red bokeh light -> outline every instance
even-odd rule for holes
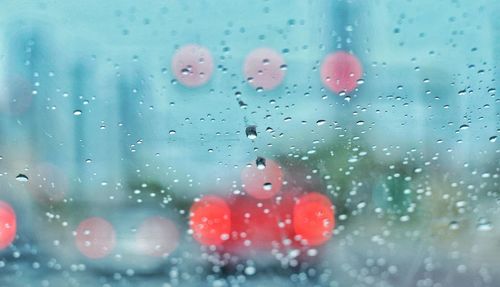
[[[0,250],[4,249],[8,246],[14,241],[16,234],[16,227],[17,229],[16,220],[16,216],[15,212],[11,206],[7,203],[3,201],[0,201]]]
[[[193,231],[193,237],[199,242],[204,245],[220,245],[223,241],[228,239],[231,231],[231,212],[229,207],[223,199],[216,196],[205,196],[193,204],[190,211],[190,227]]]
[[[304,245],[315,246],[320,245],[327,241],[332,236],[332,232],[335,225],[334,212],[334,208],[330,200],[325,196],[316,192],[311,192],[300,197],[295,206],[293,212],[293,223],[296,236]]]
[[[294,199],[292,193],[284,193],[277,201],[276,198],[261,200],[246,196],[235,196],[230,199],[232,230],[231,239],[225,245],[226,249],[233,253],[246,255],[260,251],[269,251],[274,248],[280,248],[286,245],[285,241],[288,239],[291,244],[294,237],[294,232],[292,223]]]
[[[116,235],[112,224],[102,218],[96,217],[91,217],[81,222],[77,228],[76,233],[75,243],[79,251],[84,255],[92,259],[98,259],[107,256],[114,248],[116,244]]]
[[[274,197],[282,188],[283,175],[281,167],[275,162],[271,160],[265,160],[265,168],[260,168],[254,163],[250,166],[246,166],[241,173],[241,178],[245,191],[254,198],[261,199],[266,199]]]
[[[346,52],[341,51],[327,55],[322,64],[320,73],[323,84],[331,90],[337,93],[344,91],[348,93],[354,90],[357,86],[357,81],[362,77],[362,67],[357,57]]]

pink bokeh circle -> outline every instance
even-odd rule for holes
[[[284,78],[286,65],[282,56],[277,52],[268,48],[258,48],[249,53],[245,59],[244,68],[244,75],[249,84],[255,88],[266,90],[271,90],[280,85]]]
[[[266,199],[271,198],[277,194],[281,190],[283,179],[283,173],[281,167],[275,162],[269,159],[265,161],[265,168],[259,168],[254,162],[252,165],[244,167],[240,174],[244,189],[249,195],[257,199]]]
[[[197,87],[203,85],[209,81],[213,73],[213,60],[210,52],[207,48],[194,44],[189,44],[178,49],[173,56],[171,64],[172,73],[179,82],[185,86],[190,87]]]
[[[358,86],[358,81],[362,76],[362,67],[360,62],[357,57],[346,52],[341,51],[333,53],[327,55],[323,61],[320,72],[321,80],[325,86],[336,93],[344,92],[348,93],[354,90]]]
[[[116,236],[115,231],[111,223],[100,217],[92,217],[82,221],[79,225],[76,230],[75,244],[79,251],[88,258],[97,259],[107,256],[114,248],[116,244]]]
[[[159,216],[154,216],[145,219],[139,227],[136,236],[136,249],[140,254],[158,257],[167,256],[175,250],[179,243],[179,232],[174,222],[166,218]]]

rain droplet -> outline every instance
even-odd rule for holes
[[[465,130],[469,128],[469,125],[465,124],[462,125],[458,128],[461,130]]]
[[[362,201],[358,203],[357,206],[358,209],[363,209],[367,205],[365,201]]]
[[[261,170],[265,169],[266,166],[265,165],[266,163],[265,158],[259,157],[256,159],[256,163],[257,169]]]
[[[493,227],[492,223],[485,218],[480,218],[477,226],[477,230],[480,231],[489,231],[493,229]]]
[[[270,191],[272,188],[272,184],[269,182],[267,182],[263,184],[263,189],[267,191]]]
[[[80,116],[82,113],[82,111],[80,110],[76,110],[72,113],[76,116]]]
[[[25,175],[23,174],[19,174],[16,176],[16,180],[20,182],[28,182],[29,178]]]
[[[181,74],[184,75],[189,75],[191,73],[192,67],[190,66],[186,66],[188,67],[183,67],[185,68],[181,69]]]
[[[357,125],[359,126],[364,125],[365,122],[361,120],[359,121],[357,121],[356,124]]]
[[[256,126],[248,126],[245,131],[247,138],[251,139],[252,140],[256,139],[257,137],[257,135]]]
[[[489,138],[489,141],[492,142],[496,142],[497,138],[497,136],[493,136]]]
[[[459,223],[456,221],[451,221],[449,225],[449,229],[452,230],[458,230],[460,227]]]
[[[319,120],[315,123],[319,126],[320,126],[326,123],[326,121],[324,120]]]
[[[404,215],[400,217],[400,221],[402,222],[406,222],[410,220],[410,216],[408,215]]]
[[[318,254],[318,250],[316,249],[310,249],[307,251],[307,255],[311,257],[313,257],[317,255]]]
[[[244,102],[240,100],[239,99],[238,103],[241,109],[243,109],[247,108],[248,105]]]
[[[169,133],[171,135],[175,135],[176,133],[176,131],[174,130],[170,130]]]

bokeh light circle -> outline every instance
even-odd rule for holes
[[[197,241],[203,245],[219,245],[228,238],[231,231],[231,211],[224,199],[216,196],[205,196],[193,204],[190,210],[190,227],[193,232],[193,236]]]
[[[293,215],[293,221],[295,233],[296,235],[304,245],[315,246],[323,244],[332,236],[332,232],[335,225],[334,208],[330,200],[325,196],[316,192],[311,192],[300,197],[294,206]]]
[[[171,65],[172,73],[179,82],[185,86],[190,87],[197,87],[202,85],[209,81],[213,73],[213,60],[210,52],[207,48],[193,44],[189,44],[178,49],[173,56]]]
[[[82,221],[79,225],[76,230],[75,244],[79,251],[88,258],[95,259],[106,257],[114,248],[116,244],[116,236],[115,231],[111,223],[100,217],[92,217]]]
[[[285,76],[285,70],[286,66],[283,57],[277,52],[268,48],[258,48],[249,53],[246,58],[244,64],[244,75],[249,84],[255,88],[260,88],[264,90],[271,90],[281,84]]]
[[[274,250],[283,249],[290,246],[294,237],[294,231],[292,222],[294,201],[294,194],[290,193],[283,193],[279,200],[275,198],[262,200],[246,195],[233,196],[230,200],[231,213],[232,233],[231,240],[224,244],[225,248],[233,254],[238,254],[244,256],[249,256],[263,252],[268,253]],[[287,245],[287,241],[291,243]]]
[[[256,165],[256,163],[252,163],[252,165],[244,167],[240,174],[244,189],[248,194],[257,199],[267,199],[273,197],[281,190],[283,178],[283,173],[281,168],[275,161],[266,159],[265,163],[265,167],[261,168]]]
[[[174,222],[166,218],[159,216],[155,216],[145,219],[139,227],[136,234],[136,246],[138,253],[145,255],[158,257],[167,256],[175,250],[179,243],[179,232]]]
[[[10,245],[14,241],[16,234],[17,224],[16,219],[16,215],[14,209],[6,202],[0,200],[0,250],[4,249]]]
[[[346,52],[340,51],[341,52],[332,53],[326,56],[322,63],[320,73],[321,79],[324,85],[336,93],[344,92],[348,93],[354,90],[358,86],[358,81],[362,76],[362,67],[360,62],[357,57]]]

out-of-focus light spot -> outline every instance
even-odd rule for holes
[[[213,60],[209,50],[207,48],[193,44],[186,45],[178,49],[173,56],[171,66],[172,72],[177,80],[184,85],[188,87],[198,87],[208,82],[212,75],[213,71]]]
[[[175,223],[168,219],[160,216],[155,216],[145,219],[138,229],[136,236],[136,246],[138,253],[146,255],[159,257],[163,256],[167,256],[175,250],[179,243],[179,233]]]
[[[274,249],[286,247],[286,242],[292,242],[294,236],[294,232],[292,222],[292,215],[294,203],[294,197],[295,193],[283,193],[279,200],[273,199],[256,199],[250,196],[235,196],[231,198],[229,204],[231,209],[232,237],[224,246],[231,253],[243,256],[250,256],[262,252],[270,252]]]
[[[358,59],[354,56],[346,52],[341,51],[327,55],[322,64],[320,73],[321,79],[324,85],[336,93],[344,92],[348,93],[354,90],[358,86],[358,81],[362,76],[362,66]]]
[[[231,231],[231,212],[228,205],[223,199],[216,196],[205,196],[193,204],[190,211],[190,227],[193,231],[193,237],[199,242],[204,245],[219,245],[227,238]]]
[[[295,206],[293,212],[293,222],[296,235],[304,245],[315,246],[320,245],[326,242],[332,235],[332,231],[335,225],[334,208],[330,200],[325,196],[316,192],[311,192],[300,197]]]
[[[277,52],[268,48],[259,48],[254,50],[246,57],[244,65],[244,74],[249,84],[255,88],[266,90],[271,90],[278,86],[284,80],[286,67],[283,57]]]
[[[91,217],[81,222],[77,228],[76,232],[75,243],[79,251],[88,258],[97,259],[107,256],[114,248],[116,244],[116,236],[115,231],[111,223],[100,217]]]
[[[267,159],[264,168],[258,166],[254,163],[250,166],[246,166],[241,173],[241,178],[245,191],[254,198],[261,199],[267,199],[276,195],[281,189],[283,178],[282,180],[283,174],[281,168],[276,162]]]
[[[11,206],[7,203],[3,201],[0,201],[0,250],[4,249],[8,246],[14,241],[16,234],[16,216],[15,212]]]

